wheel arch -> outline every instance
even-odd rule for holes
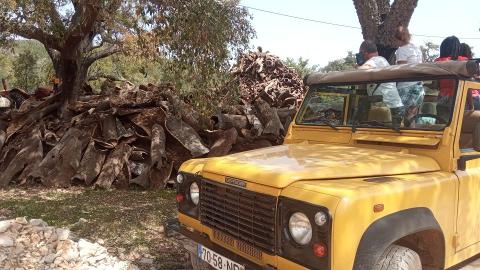
[[[422,207],[407,209],[394,213],[388,215],[372,223],[363,234],[357,249],[353,270],[368,270],[372,269],[379,258],[387,247],[393,244],[401,245],[411,249],[417,252],[422,260],[422,265],[424,264],[433,266],[437,269],[443,269],[445,257],[445,240],[441,228],[430,209]],[[423,241],[424,245],[418,245],[419,241]]]

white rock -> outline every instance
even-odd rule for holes
[[[0,234],[0,247],[10,247],[14,246],[14,242],[13,238],[5,233],[1,233],[3,234]]]
[[[56,230],[57,239],[60,241],[63,241],[68,239],[70,235],[70,230],[61,228],[57,229]]]
[[[29,222],[30,225],[35,226],[42,227],[46,227],[47,225],[48,224],[44,221],[40,219],[31,219]]]
[[[67,261],[75,260],[79,257],[79,253],[77,245],[74,241],[67,239],[67,240],[59,242],[57,246],[57,254],[61,256]]]
[[[0,221],[0,233],[2,233],[8,230],[11,226],[13,222],[13,220],[3,220],[5,221]]]
[[[152,258],[148,258],[145,257],[141,258],[139,262],[141,263],[139,264],[148,265],[152,265],[154,261]]]
[[[80,239],[78,242],[78,246],[80,254],[81,257],[92,256],[93,256],[103,249],[101,246],[95,243],[92,243],[84,239]]]
[[[29,223],[28,222],[26,218],[24,217],[19,217],[15,219],[15,222],[19,224],[25,225]]]
[[[46,256],[47,255],[49,250],[47,246],[41,246],[39,249],[39,253],[43,256]]]
[[[45,255],[44,260],[45,262],[50,264],[50,263],[54,262],[54,261],[57,257],[57,255],[55,254],[50,254],[46,256]]]

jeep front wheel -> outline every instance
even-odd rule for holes
[[[408,248],[396,245],[391,245],[386,249],[377,262],[373,270],[422,270],[421,261],[419,255],[414,251]]]

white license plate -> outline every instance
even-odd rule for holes
[[[215,269],[220,270],[245,270],[244,266],[241,265],[215,252],[207,248],[200,244],[198,244],[198,257],[202,260],[206,262]]]

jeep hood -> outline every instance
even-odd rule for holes
[[[392,151],[326,144],[289,144],[240,153],[217,158],[208,159],[203,168],[204,172],[233,177],[247,181],[278,188],[283,188],[298,180],[342,179],[347,178],[380,176],[439,171],[440,167],[436,161],[429,157]]]

